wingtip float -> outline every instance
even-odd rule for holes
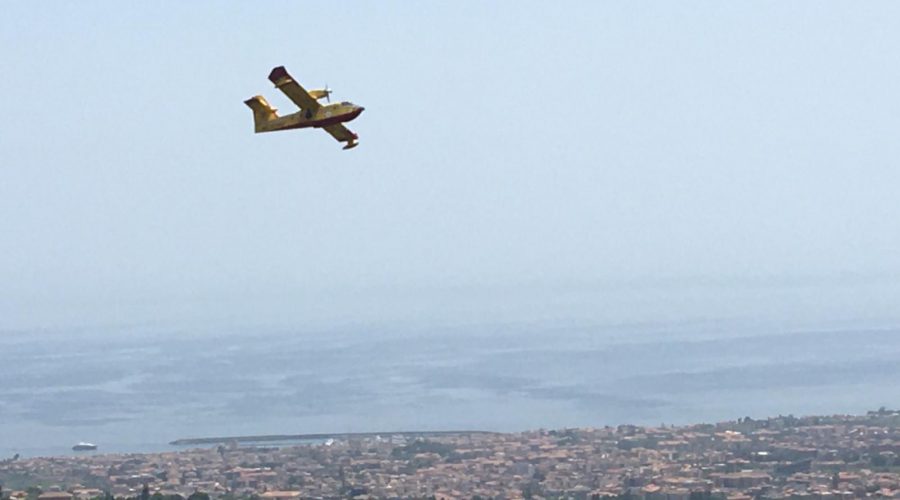
[[[259,94],[243,102],[253,110],[255,133],[306,128],[322,128],[338,141],[345,143],[344,150],[358,146],[358,135],[345,127],[344,123],[354,120],[366,109],[348,101],[330,103],[331,90],[327,88],[307,91],[289,74],[282,65],[271,70],[268,79],[301,109],[297,112],[282,116]],[[319,103],[321,99],[326,99],[326,104]]]

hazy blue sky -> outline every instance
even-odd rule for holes
[[[126,321],[128,304],[141,304],[163,319],[179,304],[277,298],[284,310],[301,308],[302,297],[315,297],[337,314],[386,291],[531,287],[542,290],[636,283],[765,282],[841,283],[847,279],[893,287],[894,295],[870,297],[886,311],[897,305],[896,280],[900,273],[900,140],[900,4],[893,2],[270,2],[8,2],[0,21],[0,315],[33,325],[61,310],[123,311],[112,318]],[[265,78],[280,63],[309,88],[331,85],[335,98],[359,103],[367,109],[350,127],[361,135],[360,148],[346,152],[324,132],[306,131],[256,135],[244,99],[260,93],[285,113],[294,108]]]

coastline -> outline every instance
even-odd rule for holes
[[[401,436],[405,438],[417,438],[440,437],[471,435],[480,435],[485,436],[503,434],[498,432],[475,430],[449,430],[447,431],[407,431],[373,432],[318,433],[286,435],[259,435],[224,437],[184,438],[176,439],[168,444],[175,446],[240,443],[285,442],[307,442],[324,441],[330,439],[341,440],[377,438],[383,436]]]

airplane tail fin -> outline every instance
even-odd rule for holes
[[[273,120],[278,117],[277,110],[270,105],[262,96],[255,96],[243,102],[253,111],[255,132],[260,132],[265,131],[264,124],[269,121]]]

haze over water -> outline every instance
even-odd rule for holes
[[[377,319],[311,324],[244,324],[231,320],[63,328],[6,330],[0,339],[5,361],[0,367],[0,454],[64,454],[78,440],[97,442],[103,451],[159,451],[175,438],[241,435],[460,429],[511,431],[559,427],[702,422],[783,414],[856,413],[897,403],[900,393],[900,322],[888,315],[868,319],[836,316],[825,291],[852,311],[855,296],[895,300],[897,287],[857,285],[806,288],[767,286],[724,291],[713,286],[648,290],[629,298],[627,291],[558,290],[551,294],[486,294],[463,300],[457,293],[434,297],[373,299],[373,303],[402,303],[423,313],[430,302],[451,315],[426,321]],[[701,306],[718,311],[722,300],[744,302],[752,316],[698,314]],[[520,307],[516,321],[511,305]],[[547,314],[548,307],[565,318]],[[815,308],[802,307],[814,298]],[[447,307],[455,295],[457,307]]]

